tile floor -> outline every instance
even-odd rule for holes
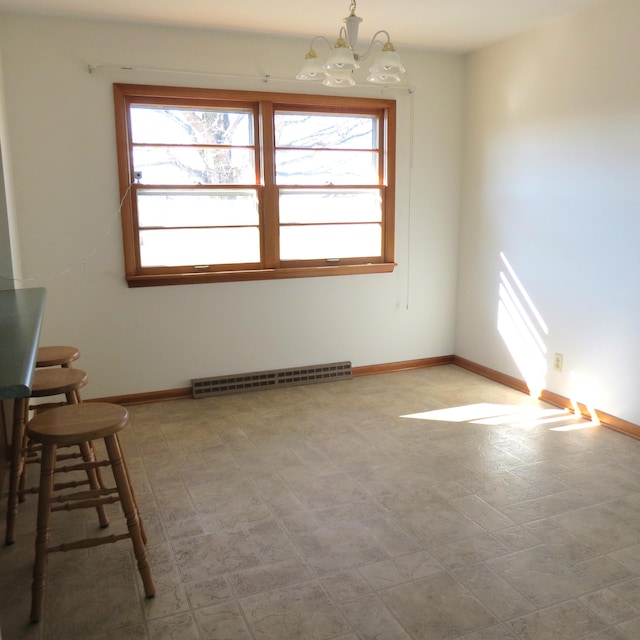
[[[41,639],[52,640],[365,640],[634,640],[640,637],[640,442],[601,427],[593,427],[514,391],[451,365],[309,386],[130,407],[131,424],[122,437],[148,536],[148,552],[157,589],[157,598],[145,601],[127,542],[50,556],[44,622],[28,624],[36,497],[30,496],[19,511],[19,542],[0,549],[0,621],[3,640]],[[97,528],[95,513],[56,514],[56,538],[72,527],[92,531]],[[111,508],[113,530],[122,524],[117,507]],[[4,522],[6,503],[4,496],[0,516]]]

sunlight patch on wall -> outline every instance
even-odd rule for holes
[[[497,328],[533,397],[539,397],[546,384],[547,364],[546,357],[547,349],[543,336],[548,335],[548,328],[503,252],[499,253],[505,269],[500,272]]]

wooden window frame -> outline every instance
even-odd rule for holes
[[[124,255],[125,277],[129,287],[206,283],[392,272],[394,268],[396,137],[396,104],[394,100],[351,97],[155,86],[117,83],[113,85]],[[129,107],[138,105],[210,107],[234,104],[244,109],[251,108],[256,115],[256,184],[247,186],[257,189],[259,204],[261,262],[257,268],[253,265],[227,265],[163,267],[142,267],[140,262],[136,192],[148,185],[135,183]],[[380,147],[378,187],[382,195],[382,239],[381,256],[372,259],[344,258],[335,263],[322,260],[279,261],[278,191],[291,185],[276,185],[275,178],[274,112],[279,110],[314,111],[320,113],[374,114],[378,119]],[[340,185],[342,189],[358,185]]]

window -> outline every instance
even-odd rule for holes
[[[395,102],[391,100],[178,88],[117,84],[114,88],[126,279],[130,286],[141,286],[260,279],[389,272],[393,270],[395,175]]]

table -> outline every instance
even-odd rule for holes
[[[35,365],[47,291],[43,288],[0,290],[0,399],[3,405],[0,414],[0,495],[7,464],[8,434],[10,424],[14,433],[23,429],[24,406],[31,392],[31,381]]]

